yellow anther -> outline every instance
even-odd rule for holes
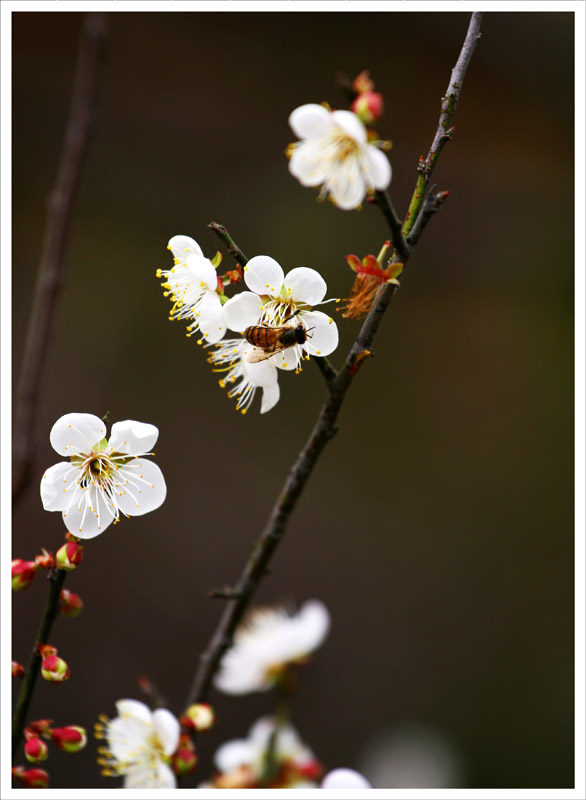
[[[269,284],[267,282],[265,285],[266,288],[269,288]]]
[[[286,368],[287,366],[287,362],[283,362],[283,367]]]
[[[241,411],[241,412],[243,415],[247,413],[247,409],[245,408],[244,407]]]
[[[172,249],[171,245],[167,245],[167,249],[169,250],[173,250]]]
[[[331,316],[329,319],[328,317],[328,323],[331,324],[333,320],[332,320]]]
[[[321,350],[316,350],[316,354],[319,355],[321,354]]]
[[[161,269],[157,269],[156,272],[156,277],[159,278],[160,278],[162,274],[162,270]]]
[[[244,271],[248,271],[250,269],[246,266],[244,266]]]

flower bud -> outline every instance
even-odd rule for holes
[[[29,731],[38,736],[49,737],[50,724],[52,723],[52,719],[40,719],[31,722],[28,727]]]
[[[50,730],[50,735],[53,742],[59,749],[69,753],[76,753],[83,749],[87,742],[87,734],[83,727],[73,725],[60,728],[55,728]]]
[[[351,105],[351,109],[366,126],[374,124],[382,115],[384,109],[383,98],[380,93],[371,91],[365,91],[355,98]]]
[[[198,763],[198,758],[193,749],[184,747],[180,745],[171,758],[171,766],[174,772],[178,775],[187,775],[193,773]]]
[[[33,736],[25,742],[24,749],[26,759],[32,763],[39,763],[47,759],[48,755],[48,746],[43,740],[36,736]]]
[[[67,617],[75,617],[79,615],[83,608],[83,603],[81,597],[78,595],[63,588],[60,595],[61,614]]]
[[[375,86],[374,82],[370,77],[369,70],[363,70],[354,80],[352,83],[352,87],[354,91],[358,94],[374,90]]]
[[[83,556],[83,547],[75,542],[70,541],[63,545],[56,553],[56,563],[59,569],[70,571],[76,569],[79,564],[81,564]]]
[[[48,788],[49,776],[45,770],[34,768],[25,771],[23,767],[12,767],[12,775],[21,782],[23,788]]]
[[[183,726],[189,730],[204,731],[212,727],[215,721],[215,715],[211,705],[201,703],[194,704],[187,708],[180,721]]]
[[[38,567],[35,562],[27,561],[20,559],[12,560],[12,589],[15,591],[20,591],[26,589],[31,584],[35,577]]]
[[[25,676],[25,670],[23,666],[16,661],[12,661],[12,677],[16,677],[21,678]]]
[[[70,675],[70,671],[66,662],[56,655],[49,655],[43,659],[41,666],[42,677],[46,680],[56,683],[60,683],[68,679]]]

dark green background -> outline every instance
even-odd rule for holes
[[[376,342],[376,358],[365,365],[342,410],[339,435],[328,446],[300,502],[258,601],[322,599],[334,615],[330,638],[301,676],[293,720],[327,767],[356,766],[361,749],[382,727],[416,722],[430,725],[453,741],[465,766],[463,785],[474,787],[571,787],[573,780],[573,17],[570,13],[487,13],[456,116],[456,135],[443,154],[434,178],[451,196],[422,239]],[[235,579],[293,460],[309,434],[324,394],[323,378],[311,364],[301,376],[281,375],[282,402],[266,416],[237,414],[183,325],[170,323],[154,270],[170,265],[166,242],[176,232],[194,236],[210,258],[220,245],[205,227],[210,220],[222,221],[248,255],[270,254],[287,269],[304,264],[322,271],[332,296],[347,295],[352,278],[344,255],[375,253],[388,233],[376,207],[350,213],[322,204],[288,174],[284,149],[293,138],[286,119],[303,102],[345,103],[334,87],[335,74],[369,68],[387,104],[379,132],[394,141],[392,199],[404,214],[416,177],[417,158],[431,144],[440,102],[465,34],[468,13],[307,13],[112,13],[109,19],[99,118],[75,212],[62,295],[38,423],[39,446],[34,475],[60,460],[48,443],[49,428],[64,412],[83,411],[151,422],[161,428],[156,459],[167,479],[168,497],[162,510],[126,521],[87,545],[84,566],[66,582],[87,604],[79,620],[59,619],[51,639],[72,667],[68,685],[39,685],[30,714],[91,727],[101,711],[113,715],[117,698],[137,696],[136,676],[149,674],[179,714],[195,664],[221,612],[221,601],[207,599],[207,590]],[[47,199],[55,174],[68,109],[81,15],[61,12],[13,14],[14,370],[18,372],[38,260]],[[64,533],[60,515],[43,513],[35,480],[14,516],[15,557],[59,547]],[[218,726],[200,741],[203,780],[214,749],[273,707],[271,694],[239,698],[215,697]],[[48,763],[53,787],[118,786],[98,775],[93,742],[79,757],[55,753]],[[25,663],[47,589],[40,578],[25,594],[15,595],[14,658]],[[341,345],[331,360],[340,364],[358,326],[340,319]]]

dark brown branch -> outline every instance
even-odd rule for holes
[[[363,324],[342,368],[331,382],[326,398],[314,427],[303,449],[293,465],[259,539],[254,546],[239,580],[231,590],[233,596],[229,598],[218,624],[206,649],[202,655],[185,703],[186,707],[196,701],[202,702],[207,699],[214,675],[224,654],[232,644],[233,636],[259,584],[267,572],[270,561],[284,534],[292,511],[326,444],[335,434],[337,417],[346,394],[363,361],[372,355],[371,346],[385,312],[398,290],[398,285],[389,283],[381,287],[373,305]],[[453,72],[451,84],[457,79],[457,91],[453,96],[451,111],[453,117],[461,85],[473,48],[479,36],[480,14],[474,13],[466,39],[457,66]]]
[[[36,420],[58,297],[62,286],[64,273],[64,253],[71,223],[74,201],[87,151],[94,120],[99,69],[102,60],[106,15],[102,13],[88,13],[85,18],[80,40],[72,97],[66,133],[54,187],[49,198],[41,255],[18,387],[16,392],[13,446],[13,501],[18,498],[29,481],[36,443]]]
[[[409,258],[410,250],[408,244],[403,236],[402,229],[403,224],[396,212],[387,191],[376,191],[371,201],[379,206],[388,223],[391,234],[394,249],[404,263]]]
[[[39,652],[39,644],[47,644],[53,624],[60,607],[60,595],[67,573],[63,570],[55,569],[48,576],[50,584],[48,598],[39,629],[22,684],[12,725],[12,757],[14,761],[22,736],[26,718],[43,658]]]
[[[337,372],[326,357],[319,357],[313,356],[312,360],[316,365],[321,372],[325,379],[328,386],[331,385],[337,376]]]

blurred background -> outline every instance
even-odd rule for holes
[[[376,357],[364,366],[341,411],[339,435],[328,445],[303,495],[257,599],[261,603],[324,600],[334,618],[329,639],[300,674],[293,723],[326,766],[361,768],[376,787],[572,787],[573,771],[573,15],[569,13],[488,13],[464,84],[453,142],[446,147],[433,178],[451,197],[424,234],[376,340]],[[30,715],[91,727],[100,712],[114,717],[117,698],[138,696],[137,676],[149,675],[179,715],[196,665],[223,608],[207,591],[235,580],[293,461],[312,427],[324,395],[323,378],[314,366],[280,376],[282,401],[261,418],[258,398],[246,418],[235,411],[183,324],[171,323],[155,270],[171,265],[166,241],[177,232],[193,236],[210,258],[222,246],[205,226],[211,219],[225,224],[246,255],[270,254],[286,268],[312,265],[326,277],[330,296],[348,296],[352,278],[344,255],[376,253],[388,233],[380,211],[367,205],[359,212],[341,212],[298,184],[287,172],[288,114],[304,102],[346,103],[335,85],[336,72],[369,69],[387,104],[379,134],[393,140],[391,197],[404,214],[415,182],[418,156],[428,150],[438,119],[440,101],[466,33],[468,13],[110,13],[96,133],[81,183],[66,257],[67,267],[39,417],[35,477],[14,513],[14,556],[31,559],[44,546],[55,551],[63,541],[62,516],[43,512],[36,484],[44,469],[60,460],[48,443],[55,419],[72,410],[151,422],[161,429],[155,457],[166,477],[169,497],[161,510],[110,528],[86,546],[84,565],[65,584],[85,600],[80,619],[58,618],[51,639],[72,668],[69,683],[58,689],[40,680]],[[62,144],[82,20],[81,13],[13,13],[14,379],[18,378],[46,211]],[[209,776],[213,751],[228,738],[243,736],[257,717],[272,710],[271,693],[240,698],[214,696],[218,725],[198,741],[202,767],[183,785],[192,786]],[[93,740],[81,755],[54,754],[48,764],[52,787],[116,787],[120,782],[99,776]],[[26,663],[47,592],[42,578],[14,598],[14,659]],[[331,360],[340,365],[359,324],[339,319],[342,344]]]

